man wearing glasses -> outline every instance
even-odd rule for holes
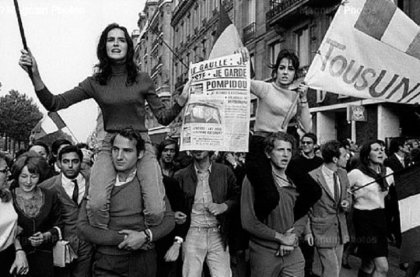
[[[315,134],[311,133],[307,133],[302,136],[300,143],[301,152],[290,161],[289,167],[298,168],[303,172],[308,173],[313,170],[319,167],[323,164],[323,159],[316,155],[315,154],[315,146],[317,143],[317,138]],[[305,277],[317,276],[312,273],[312,267],[314,256],[314,247],[304,242],[300,242],[300,247],[304,256],[305,260]],[[310,232],[309,228],[307,228],[304,233],[305,235],[305,241],[309,238]]]

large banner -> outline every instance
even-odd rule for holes
[[[419,103],[420,96],[420,28],[390,0],[344,0],[341,4],[310,67],[305,80],[311,88],[347,95],[364,98],[384,99],[395,102],[406,103]]]
[[[189,78],[191,80],[189,100],[184,110],[183,122],[181,132],[181,151],[188,150],[226,151],[241,152],[248,152],[248,146],[250,109],[250,72],[249,61],[243,62],[241,53],[210,60],[190,65]]]

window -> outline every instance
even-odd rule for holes
[[[207,6],[206,0],[202,0],[200,6],[201,4],[200,8],[201,6],[201,20],[205,19],[206,17],[207,19],[206,8],[206,4]],[[201,22],[200,23],[201,25]]]
[[[205,60],[207,58],[206,51],[206,42],[205,38],[202,42],[202,54],[204,55],[202,55]]]
[[[271,64],[275,64],[277,57],[277,56],[281,49],[281,46],[280,41],[277,41],[269,45],[269,60]]]
[[[175,32],[175,47],[178,47],[180,43],[180,36],[179,29],[180,28],[176,27]]]
[[[257,98],[253,99],[251,99],[250,108],[250,116],[252,117],[256,116],[256,112],[258,103],[257,102]]]
[[[197,12],[197,17],[196,22],[197,20],[197,26],[201,26],[202,16],[202,8],[200,0],[198,3],[198,7],[196,8]]]
[[[187,17],[186,24],[185,23],[186,27],[186,36],[187,38],[189,34],[190,36],[191,30],[190,32],[191,20],[191,16],[190,13]]]
[[[251,66],[253,67],[254,73],[256,70],[255,55],[254,53],[250,53],[250,58]]]
[[[184,26],[183,21],[180,25],[180,30],[179,37],[180,43],[184,41]]]
[[[248,25],[255,22],[256,6],[256,0],[248,0],[248,21],[246,25]]]
[[[309,37],[309,31],[308,27],[306,27],[296,32],[296,51],[298,55],[300,62],[301,67],[310,65],[309,64],[309,59],[310,61],[309,55],[310,53],[309,48],[310,44]]]

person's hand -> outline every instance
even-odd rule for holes
[[[225,203],[218,204],[216,203],[212,203],[208,205],[208,208],[209,212],[215,216],[216,216],[223,213],[227,211],[228,207]]]
[[[276,239],[280,244],[288,246],[293,246],[297,244],[298,239],[295,233],[293,233],[294,228],[290,228],[292,229],[287,230],[285,234],[276,233],[275,236]]]
[[[167,262],[173,262],[177,260],[179,256],[181,243],[174,242],[170,248],[169,248],[164,257],[164,260]]]
[[[28,73],[30,72],[35,75],[39,75],[39,73],[36,60],[35,59],[30,51],[23,49],[21,51],[21,55],[19,61],[19,65]]]
[[[122,230],[118,232],[125,235],[124,241],[119,244],[118,247],[119,249],[132,250],[137,250],[141,247],[147,242],[147,238],[145,233],[143,232],[139,232],[131,230]]]
[[[314,244],[314,238],[312,234],[310,233],[308,234],[306,234],[304,238],[305,242],[310,246],[313,246]]]
[[[174,214],[175,223],[178,224],[184,224],[186,221],[187,215],[180,211],[176,211]]]
[[[242,56],[242,58],[243,62],[247,62],[250,58],[249,51],[246,47],[242,47],[238,48],[238,49],[234,51],[234,54],[240,53]]]
[[[190,93],[189,92],[190,89],[189,89],[191,85],[191,81],[189,80],[184,86],[184,87],[181,94],[179,95],[177,99],[177,103],[182,107],[184,107],[187,102],[189,98]]]
[[[42,244],[44,240],[44,236],[43,233],[39,232],[36,233],[32,235],[32,236],[28,238],[30,242],[33,247],[37,247],[41,245]]]
[[[25,275],[29,272],[29,268],[27,259],[26,255],[24,251],[17,251],[15,257],[15,259],[9,271],[9,272],[12,276],[15,272],[16,275]]]
[[[297,90],[298,94],[299,92],[299,97],[301,102],[307,102],[307,94],[308,86],[305,82],[302,82],[298,85]]]
[[[282,257],[290,254],[294,249],[294,247],[292,246],[280,245],[278,251],[276,252],[276,256],[280,256]]]
[[[226,153],[225,157],[226,161],[227,161],[234,167],[232,168],[236,168],[237,164],[236,160],[233,154],[229,152],[227,153]]]

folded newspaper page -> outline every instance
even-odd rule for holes
[[[249,123],[250,115],[250,70],[249,61],[244,62],[241,54],[235,54],[190,65],[189,78],[191,80],[189,100],[184,110],[183,121],[181,129],[181,151],[190,150],[224,151],[241,152],[248,152]]]

